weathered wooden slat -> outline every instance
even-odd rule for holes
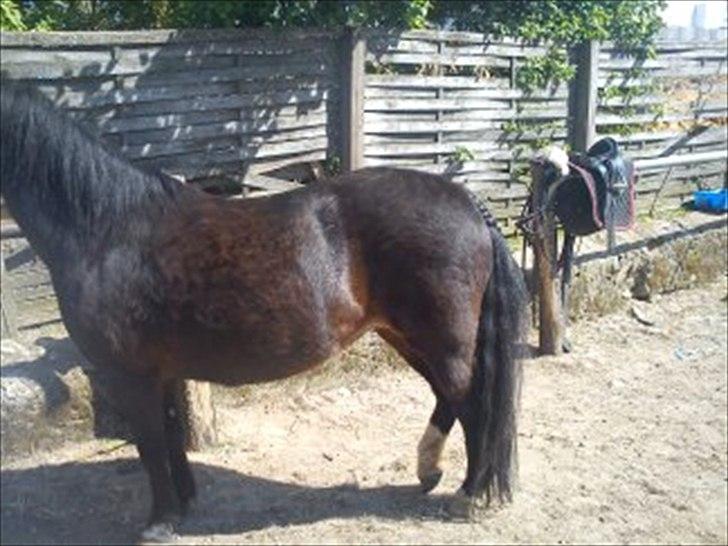
[[[205,139],[199,136],[193,139],[175,140],[164,142],[137,144],[124,146],[120,150],[128,157],[134,159],[150,157],[156,157],[181,154],[196,151],[213,150],[219,148],[235,147],[239,142],[245,147],[268,147],[273,144],[305,140],[313,142],[326,138],[327,132],[325,126],[316,128],[273,133],[265,135],[251,135],[241,139],[235,135],[242,133],[228,134],[213,134]]]
[[[219,123],[201,124],[196,125],[190,124],[157,130],[137,131],[125,133],[124,139],[127,145],[137,145],[176,140],[192,140],[200,138],[209,138],[217,136],[234,135],[256,135],[269,134],[273,138],[284,138],[293,131],[301,135],[304,130],[315,128],[316,133],[325,133],[327,118],[326,112],[322,112],[299,117],[277,116],[265,119],[255,119],[240,121],[228,121]],[[315,133],[304,133],[310,136]]]
[[[260,189],[269,192],[276,193],[304,187],[300,184],[278,179],[273,177],[256,174],[252,174],[245,177],[244,181],[245,185]]]
[[[514,186],[509,186],[502,182],[494,180],[471,180],[465,181],[465,186],[474,191],[485,193],[491,202],[496,202],[499,200],[515,200],[521,202],[525,200],[529,195],[529,191],[525,184],[518,184]],[[514,207],[509,209],[508,215],[514,217],[520,212],[520,208]]]
[[[179,166],[188,165],[196,163],[207,164],[219,162],[224,163],[287,155],[310,152],[316,150],[324,150],[328,148],[328,138],[318,138],[299,141],[254,145],[239,147],[234,145],[217,147],[210,147],[203,151],[197,151],[178,155],[147,159],[147,158],[136,160],[140,164],[150,164],[156,167],[166,167],[175,168]]]
[[[174,59],[195,57],[228,56],[242,57],[275,58],[306,51],[315,56],[323,53],[332,47],[332,42],[312,39],[287,40],[279,35],[276,39],[258,40],[216,41],[204,43],[197,42],[184,44],[144,45],[127,45],[119,46],[117,50],[117,57],[121,59],[131,59],[135,62],[142,64],[152,63],[164,59]]]
[[[438,91],[434,89],[423,89],[389,88],[371,87],[367,86],[364,90],[364,99],[379,99],[402,98],[413,98],[424,99],[428,98],[433,99],[437,97]]]
[[[391,39],[373,39],[367,40],[367,48],[376,58],[380,54],[390,52],[425,53],[430,54],[437,53],[439,47],[436,43],[419,40],[398,39],[395,36]]]
[[[495,158],[506,159],[513,157],[514,152],[504,148],[499,149],[498,145],[493,143],[475,142],[465,143],[433,143],[393,144],[379,145],[373,144],[365,146],[365,156],[399,156],[414,155],[437,154],[454,154],[458,147],[465,147],[479,159]]]
[[[52,78],[59,77],[72,78],[107,75],[111,76],[143,73],[148,74],[156,72],[168,73],[202,68],[207,69],[223,69],[235,66],[236,56],[194,56],[173,58],[165,57],[153,60],[142,55],[133,56],[128,53],[117,56],[112,48],[87,51],[81,50],[71,50],[5,49],[3,56],[3,69],[9,77],[22,78]]]
[[[714,41],[710,41],[707,39],[698,39],[694,37],[679,40],[661,35],[655,42],[655,48],[658,53],[663,53],[667,51],[672,51],[691,50],[705,48],[710,49],[716,47],[716,43],[725,43],[725,39]],[[621,51],[621,47],[616,44],[612,41],[605,41],[602,48],[605,50]]]
[[[478,120],[501,121],[521,119],[522,120],[558,120],[564,118],[564,109],[555,109],[545,108],[540,110],[519,112],[512,110],[482,110],[478,109],[468,110],[459,110],[451,112],[446,112],[447,116],[443,114],[443,119],[461,120]],[[398,117],[384,112],[377,112],[365,111],[364,115],[365,123],[365,130],[368,132],[378,132],[374,130],[370,130],[370,123],[383,122],[398,122],[403,121],[408,117],[402,116]]]
[[[33,32],[1,32],[0,37],[3,47],[36,47],[43,48],[92,46],[154,44],[173,44],[201,42],[205,44],[216,41],[238,41],[252,43],[264,41],[293,42],[300,40],[310,40],[331,41],[338,38],[338,33],[329,29],[297,29],[287,28],[283,34],[279,29],[260,28],[248,28],[244,29],[217,29],[118,31],[60,31],[31,33]]]
[[[366,61],[384,64],[438,65],[458,66],[498,67],[505,68],[510,67],[510,61],[499,57],[491,56],[470,55],[421,53],[385,53],[377,54],[369,52],[366,56]]]
[[[620,144],[643,142],[647,142],[667,140],[678,137],[683,134],[682,132],[670,130],[664,131],[655,131],[651,132],[647,131],[637,132],[626,135],[603,133],[598,134],[598,138],[609,137],[613,138]]]
[[[441,111],[445,110],[484,109],[509,109],[510,105],[509,101],[502,101],[482,99],[478,98],[474,99],[468,98],[446,98],[428,99],[393,98],[389,99],[366,99],[364,105],[366,111],[375,111],[380,110],[389,112],[398,110],[403,111],[426,111],[430,110]]]
[[[479,120],[453,120],[419,121],[396,120],[392,121],[385,119],[376,119],[368,118],[365,126],[365,130],[367,134],[373,133],[378,134],[402,134],[447,132],[462,131],[491,131],[494,129],[499,129],[502,124]],[[496,138],[504,134],[500,131],[492,133],[492,137]],[[515,134],[513,138],[519,138]]]
[[[416,30],[398,31],[375,29],[365,29],[364,34],[368,41],[374,41],[380,39],[388,39],[397,38],[407,40],[416,40],[442,42],[471,43],[480,44],[493,42],[504,45],[509,45],[521,47],[523,42],[516,39],[505,37],[495,39],[491,36],[482,33],[472,32],[449,31],[433,30]]]
[[[498,89],[507,89],[509,84],[506,78],[486,79],[478,79],[474,77],[460,76],[435,76],[396,74],[367,74],[365,80],[366,86],[387,87],[400,87],[417,88],[419,87],[453,89],[457,88]]]
[[[93,118],[102,134],[115,134],[133,131],[141,131],[159,129],[196,124],[233,121],[239,117],[236,111],[232,109],[221,111],[212,111],[194,112],[182,114],[170,114],[144,117],[122,118],[111,117]]]
[[[639,96],[626,98],[621,96],[611,97],[603,97],[598,99],[598,107],[635,107],[658,104],[664,103],[665,99],[662,97],[654,95],[641,95]]]
[[[497,57],[502,57],[508,59],[512,58],[521,59],[540,56],[544,55],[547,51],[546,47],[523,45],[506,45],[492,42],[480,45],[464,44],[447,41],[443,43],[443,50],[447,53],[452,53],[462,55],[487,55]]]
[[[125,109],[128,116],[149,116],[173,113],[181,113],[214,110],[251,108],[259,109],[270,108],[271,113],[280,107],[295,105],[305,111],[305,107],[300,105],[321,104],[333,95],[331,89],[311,88],[309,89],[295,89],[288,91],[280,91],[264,94],[241,94],[180,99],[172,101],[162,101],[146,102],[128,105]]]
[[[508,101],[518,99],[520,105],[528,106],[532,104],[545,105],[557,105],[565,102],[566,96],[556,97],[549,96],[539,97],[524,97],[523,93],[518,90],[468,89],[452,89],[439,91],[433,88],[405,88],[383,87],[365,87],[365,98],[372,99],[394,99],[398,98],[417,99],[434,99],[440,94],[441,98],[450,99],[464,98],[473,99]]]
[[[709,49],[705,48],[684,50],[680,51],[664,52],[657,51],[658,56],[667,58],[671,60],[676,59],[688,59],[701,61],[701,60],[717,62],[725,62],[726,56],[726,45],[724,44],[723,48]]]
[[[693,112],[699,113],[714,112],[718,113],[719,112],[725,113],[728,112],[728,105],[725,101],[716,103],[715,102],[707,103],[697,104],[693,106]]]
[[[692,115],[688,114],[675,114],[667,115],[645,114],[639,114],[627,116],[612,114],[598,114],[596,120],[597,125],[615,125],[644,123],[661,122],[684,121],[693,121],[699,119],[718,119],[726,116],[723,112],[705,112]]]
[[[179,162],[165,168],[167,172],[184,177],[189,183],[195,183],[199,180],[214,177],[235,177],[245,173],[255,174],[268,172],[294,163],[316,161],[326,159],[326,148],[309,152],[297,153],[282,157],[273,157],[253,158],[242,162],[231,155],[224,161],[219,159],[207,160],[200,159],[196,161]],[[150,164],[154,165],[154,160],[147,160]]]
[[[274,79],[258,80],[242,83],[238,81],[212,83],[208,82],[179,85],[165,83],[161,85],[136,87],[132,85],[119,90],[114,80],[102,80],[90,88],[75,90],[68,84],[69,80],[48,84],[43,82],[36,88],[58,105],[67,108],[99,108],[109,106],[124,106],[132,111],[131,105],[141,102],[152,102],[176,99],[237,94],[262,94],[277,91],[287,91],[316,88],[334,89],[335,85],[330,78],[309,76],[297,77],[282,77],[279,73]],[[121,84],[127,86],[128,79],[123,79]]]
[[[708,76],[719,76],[726,75],[728,71],[726,64],[722,64],[711,66],[701,66],[697,63],[693,66],[687,65],[683,62],[677,62],[672,64],[669,68],[661,69],[657,69],[649,71],[649,78],[654,79],[683,78],[694,78]],[[611,85],[630,85],[638,83],[643,86],[650,81],[643,76],[632,78],[622,73],[614,71],[607,71],[600,69],[599,74],[599,85],[601,86],[607,83]]]
[[[725,162],[728,157],[728,152],[725,150],[685,154],[681,154],[660,158],[642,160],[635,162],[635,166],[639,171],[643,172],[651,170],[658,170],[685,164],[693,165],[694,164],[705,163],[713,161],[720,161]]]
[[[521,58],[542,55],[547,51],[547,47],[512,43],[507,43],[502,40],[495,41],[479,39],[461,41],[446,38],[442,39],[437,38],[431,39],[416,38],[409,35],[401,35],[391,34],[382,36],[368,31],[367,43],[370,50],[378,53],[386,51],[437,53],[439,41],[442,45],[442,49],[447,52],[455,52],[468,55],[486,55],[510,58],[510,57]]]
[[[661,59],[646,59],[624,58],[612,58],[608,55],[599,55],[599,70],[613,70],[618,71],[636,69],[634,68],[645,69],[666,68],[670,66],[670,64],[667,60]]]
[[[320,161],[326,158],[327,150],[322,149],[309,152],[301,152],[286,158],[257,158],[247,163],[247,172],[253,174],[270,172],[292,164]]]
[[[166,62],[170,68],[177,65],[177,69],[157,72],[145,70],[142,77],[149,82],[158,82],[162,84],[175,84],[230,81],[270,77],[279,74],[302,75],[324,74],[332,65],[332,61],[324,58],[314,59],[301,55],[292,57],[274,64],[264,58],[248,65],[234,66],[235,58],[216,57],[193,59],[188,62]],[[37,62],[23,61],[14,62],[11,56],[4,52],[2,70],[5,77],[15,79],[97,78],[103,76],[129,76],[141,74],[144,68],[136,64],[122,64],[112,58],[110,52],[104,55],[98,54],[103,52],[93,52],[93,55],[76,57],[86,52],[64,51],[50,62],[43,60]],[[45,52],[34,52],[40,55]],[[223,65],[216,68],[216,64]]]
[[[83,109],[125,105],[137,102],[179,99],[199,96],[231,94],[235,92],[236,88],[233,82],[176,86],[168,86],[139,89],[119,90],[113,80],[105,81],[101,80],[98,89],[91,91],[71,91],[68,86],[62,84],[52,85],[41,85],[36,88],[57,105],[69,109]]]
[[[142,131],[177,127],[189,125],[233,121],[240,120],[244,121],[249,120],[265,124],[273,124],[276,119],[291,117],[303,120],[310,115],[325,115],[327,111],[327,103],[322,103],[303,108],[299,105],[294,105],[268,109],[263,107],[246,109],[242,111],[230,108],[224,110],[155,115],[139,117],[121,118],[112,117],[106,118],[94,118],[103,134],[113,134],[134,131]]]

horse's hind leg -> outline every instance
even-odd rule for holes
[[[430,492],[439,482],[443,473],[439,463],[446,439],[454,423],[455,418],[449,404],[441,397],[437,395],[436,406],[431,416],[425,432],[418,445],[418,458],[417,475],[424,492]]]
[[[443,472],[440,466],[440,460],[446,439],[455,421],[455,417],[449,404],[438,392],[435,386],[434,381],[425,362],[413,351],[403,337],[390,330],[381,329],[377,331],[380,336],[397,350],[404,359],[428,381],[436,397],[436,404],[425,431],[418,445],[417,477],[421,484],[423,492],[427,493],[436,487],[441,479]]]
[[[185,447],[187,430],[184,421],[185,406],[184,399],[184,384],[182,380],[171,380],[164,386],[164,416],[165,430],[171,475],[180,503],[182,511],[186,512],[190,503],[196,495],[196,488],[194,478],[186,454]]]

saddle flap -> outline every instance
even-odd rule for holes
[[[632,227],[634,220],[634,165],[631,160],[622,156],[614,139],[606,136],[590,147],[586,154],[570,154],[570,174],[560,185],[554,193],[554,207],[557,215],[567,231],[575,235],[588,235],[610,225],[617,229],[626,229]]]

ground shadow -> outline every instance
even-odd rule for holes
[[[2,543],[47,544],[117,543],[134,541],[145,524],[150,501],[146,478],[139,463],[129,472],[129,458],[114,461],[86,463],[67,463],[22,470],[3,470],[1,474],[3,496],[2,511]],[[201,536],[209,534],[239,534],[268,527],[310,523],[333,518],[354,518],[371,516],[395,520],[444,518],[445,495],[424,495],[414,486],[388,486],[360,489],[354,484],[332,487],[309,487],[250,476],[215,466],[193,464],[200,492],[197,505],[178,527],[179,534]]]

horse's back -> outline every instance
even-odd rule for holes
[[[354,271],[336,196],[324,188],[306,188],[285,194],[246,200],[227,200],[203,197],[168,220],[155,239],[151,255],[163,295],[159,316],[163,317],[160,327],[148,338],[152,346],[162,339],[167,340],[163,357],[169,369],[180,365],[170,357],[184,355],[186,374],[203,379],[232,383],[265,381],[287,376],[324,360],[363,327],[364,312],[351,289]]]

